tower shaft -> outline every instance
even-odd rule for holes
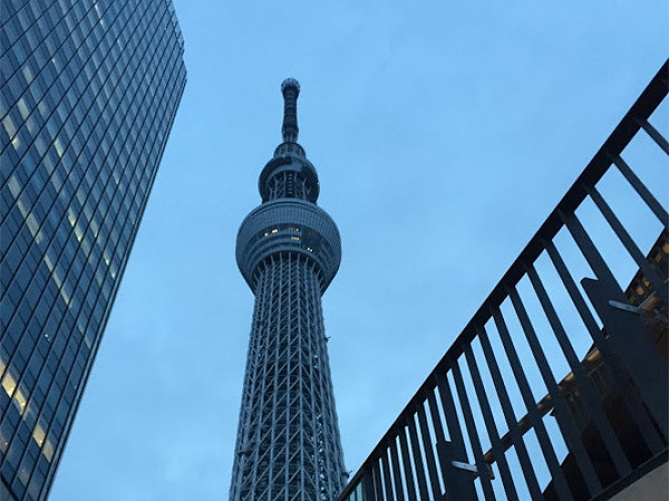
[[[337,423],[322,315],[320,285],[317,267],[299,254],[286,253],[272,258],[258,275],[254,310],[233,476],[232,500],[334,500],[342,487],[343,461]]]

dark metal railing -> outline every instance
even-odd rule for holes
[[[532,499],[567,500],[607,499],[657,464],[667,461],[668,388],[667,355],[667,311],[668,213],[657,197],[666,197],[667,141],[648,121],[667,94],[668,67],[666,62],[451,346],[339,497],[339,501],[406,500]],[[632,281],[624,291],[620,283]],[[642,166],[635,172],[631,164]]]

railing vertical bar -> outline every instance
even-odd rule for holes
[[[485,424],[487,430],[491,441],[491,446],[500,474],[504,487],[507,501],[518,500],[518,496],[503,448],[501,444],[499,435],[485,390],[478,366],[472,350],[471,345],[467,345],[464,350],[465,357],[469,368],[477,397],[480,404]],[[482,485],[486,499],[494,499],[490,479],[488,475],[481,474]],[[487,490],[490,490],[490,498]]]
[[[397,448],[397,440],[393,439],[389,447],[391,464],[395,488],[395,494],[398,501],[405,501],[403,489],[403,484]]]
[[[342,501],[358,501],[357,491],[359,484],[358,484],[355,489],[351,489],[346,495],[347,496],[343,498],[339,497]],[[349,489],[352,486],[348,485]]]
[[[485,358],[490,370],[491,375],[504,415],[511,436],[528,488],[533,499],[542,499],[542,494],[517,422],[504,380],[502,376],[485,329],[482,325],[478,332]]]
[[[453,375],[456,388],[463,412],[465,422],[469,435],[476,466],[481,475],[487,475],[487,464],[485,461],[474,418],[469,401],[461,372],[456,362],[452,366]],[[510,494],[512,497],[516,495],[515,487],[513,485],[513,481],[508,484],[512,487]],[[486,498],[491,494],[487,491]],[[505,490],[507,486],[507,482],[504,483]]]
[[[592,337],[595,344],[600,350],[607,350],[606,343],[602,335],[599,327],[577,286],[577,285],[558,251],[552,241],[541,241],[558,273],[573,303]]]
[[[353,489],[349,483],[347,486],[349,490],[345,498],[339,497],[340,501],[362,501],[362,494],[358,492],[362,489],[362,478],[357,483]]]
[[[442,443],[446,443],[447,441],[438,408],[435,392],[431,391],[428,395],[428,404],[430,413],[435,430],[437,444]],[[442,477],[446,483],[447,472],[446,471],[450,466],[443,463],[451,458],[445,458],[441,457],[439,461],[441,469]],[[486,500],[495,500],[494,493],[491,484],[488,490],[484,484],[483,489]],[[482,483],[488,482],[489,485],[490,480],[486,474],[486,478],[482,478]]]
[[[404,470],[407,487],[407,494],[410,501],[417,501],[416,492],[416,488],[413,476],[413,469],[411,464],[405,429],[403,427],[399,433],[399,438],[400,448],[402,455],[403,468]]]
[[[414,415],[411,415],[408,421],[407,425],[409,433],[409,437],[412,451],[419,490],[421,500],[428,500],[429,498],[427,486],[427,479],[425,475],[425,471],[421,455]]]
[[[665,305],[669,305],[667,289],[663,281],[652,267],[641,251],[637,246],[611,208],[594,186],[583,185],[589,193],[593,201],[639,267],[644,276],[648,279],[655,290],[661,298]]]
[[[650,449],[654,455],[659,453],[665,447],[648,415],[636,397],[632,389],[627,375],[623,372],[621,359],[611,348],[609,344],[605,339],[585,301],[582,296],[572,276],[554,245],[551,241],[544,241],[543,244],[560,278],[588,331],[593,339],[594,345],[599,351],[603,358],[605,367],[609,370],[616,383],[626,405]]]
[[[575,213],[566,214],[561,213],[562,218],[580,250],[594,272],[598,279],[608,284],[616,294],[622,296],[623,292],[619,284],[613,274],[577,217]]]
[[[574,455],[582,476],[590,494],[594,495],[600,492],[602,487],[593,465],[581,440],[580,432],[563,395],[559,388],[551,370],[549,364],[524,305],[515,287],[510,287],[509,292],[510,298],[540,371],[543,380],[546,385],[557,416],[557,423],[569,449]]]
[[[381,467],[383,471],[383,475],[385,488],[385,496],[388,501],[396,501],[393,492],[393,485],[391,479],[389,464],[389,458],[386,450],[386,454],[381,457]]]
[[[586,409],[593,420],[618,473],[622,476],[631,470],[631,466],[615,433],[601,406],[601,401],[598,397],[593,384],[586,374],[571,344],[548,295],[534,267],[530,265],[527,268],[527,273],[553,331],[568,362],[574,376]]]
[[[376,501],[376,496],[374,488],[373,466],[368,466],[366,472],[363,476],[361,480],[363,497],[363,501]]]
[[[542,419],[538,411],[535,400],[530,387],[501,311],[498,307],[492,311],[494,321],[503,344],[514,375],[534,429],[541,449],[552,477],[556,492],[560,499],[572,500],[573,498],[563,473]]]
[[[637,120],[640,125],[644,130],[655,142],[665,153],[669,155],[669,143],[654,126],[647,121],[649,120],[642,118],[638,118]]]
[[[435,376],[445,417],[446,422],[451,440],[460,456],[464,458],[468,456],[467,455],[464,439],[453,397],[448,381],[445,375],[438,371]]]
[[[468,456],[464,438],[451,388],[445,373],[437,371],[435,377],[439,391],[441,403],[444,410],[444,414],[454,455],[465,460]],[[468,431],[476,465],[478,469],[487,468],[476,428],[466,395],[463,391],[463,396],[460,400],[466,427]],[[450,367],[457,366],[457,360],[450,360]],[[459,394],[460,391],[456,386],[456,390]],[[448,464],[443,467],[448,469]],[[455,376],[454,372],[454,381],[456,381]]]
[[[643,200],[664,226],[666,227],[669,220],[669,215],[666,211],[648,189],[636,175],[627,163],[618,155],[612,156],[612,160],[619,170],[636,191]]]
[[[435,393],[436,389],[429,392],[427,396],[427,400],[430,413],[435,431],[437,443],[442,442],[446,442],[446,438],[440,414],[439,414],[437,402]]]
[[[423,447],[427,463],[432,493],[437,501],[442,497],[443,493],[441,492],[435,456],[433,447],[426,418],[426,413],[424,405],[420,404],[417,411],[418,420],[422,438]]]
[[[373,463],[372,468],[372,472],[374,484],[374,490],[375,494],[374,501],[385,501],[381,476],[380,471],[380,458]]]

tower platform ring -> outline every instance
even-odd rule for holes
[[[270,193],[269,182],[272,177],[282,172],[291,171],[303,175],[307,180],[311,189],[311,194],[308,201],[315,202],[318,198],[320,189],[318,177],[315,167],[304,156],[292,154],[285,154],[287,155],[276,156],[267,163],[260,174],[258,186],[263,202],[270,200]],[[302,148],[295,143],[283,143],[277,147],[277,151],[284,147],[289,148]]]
[[[321,294],[325,291],[339,269],[341,258],[341,242],[338,228],[327,212],[310,202],[292,198],[283,198],[263,203],[246,216],[239,229],[236,246],[236,256],[238,267],[250,287],[254,290],[253,275],[257,268],[267,259],[274,255],[288,252],[298,254],[316,263],[321,273]]]

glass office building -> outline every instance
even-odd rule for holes
[[[3,0],[0,9],[0,141],[1,163],[0,194],[0,500],[42,500],[47,496],[121,279],[187,79],[183,59],[183,41],[170,0]]]

